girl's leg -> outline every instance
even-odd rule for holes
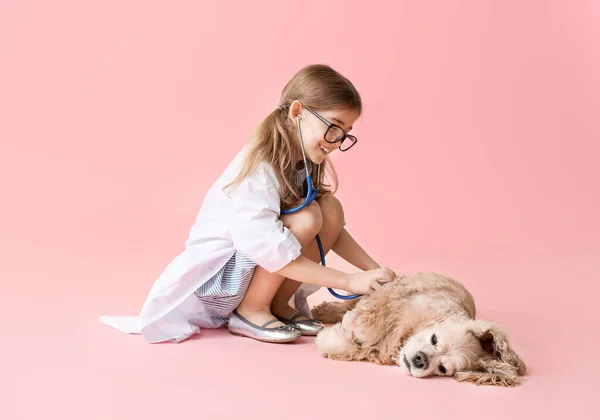
[[[275,317],[271,312],[271,304],[276,293],[284,280],[284,277],[276,273],[271,273],[258,265],[254,271],[251,281],[243,299],[237,309],[238,313],[251,322],[261,326]],[[281,216],[281,219],[286,227],[291,231],[301,244],[304,250],[310,242],[314,240],[315,235],[320,231],[323,224],[323,219],[319,205],[315,201],[298,213]],[[280,322],[269,324],[269,328],[275,328],[284,324]]]
[[[332,195],[327,195],[318,200],[322,216],[323,223],[319,235],[326,255],[328,253],[336,241],[343,226],[344,218],[343,208],[339,200]],[[291,308],[288,303],[290,299],[302,283],[289,279],[285,279],[277,291],[273,299],[271,308],[273,314],[283,318],[289,319],[297,313],[296,309]],[[313,235],[309,245],[303,253],[307,258],[320,263],[320,254],[317,243]],[[308,319],[305,317],[299,317],[298,320]]]

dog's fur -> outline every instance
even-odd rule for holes
[[[419,273],[412,276],[400,277],[369,295],[356,299],[337,302],[324,302],[312,309],[313,317],[326,324],[336,324],[325,328],[316,337],[316,344],[321,355],[332,359],[345,360],[364,360],[380,364],[397,364],[415,377],[424,377],[433,375],[452,376],[459,381],[482,385],[515,386],[521,383],[521,377],[525,372],[525,364],[510,346],[506,334],[497,326],[490,322],[475,320],[476,311],[473,297],[463,285],[453,279],[433,273]],[[428,361],[428,367],[413,359],[418,353]]]

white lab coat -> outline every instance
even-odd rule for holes
[[[100,322],[127,333],[140,334],[151,343],[167,341],[180,342],[199,332],[201,327],[212,327],[211,321],[203,312],[202,305],[193,293],[223,267],[236,251],[240,251],[256,263],[271,272],[278,271],[301,254],[301,245],[279,219],[280,211],[280,193],[279,184],[272,168],[264,163],[259,167],[236,188],[225,192],[221,189],[233,180],[241,169],[242,159],[249,146],[245,146],[208,191],[189,234],[183,252],[170,262],[155,282],[143,306],[139,317],[101,316]],[[294,297],[295,308],[306,316],[310,316],[310,310],[305,298],[320,288],[310,285],[302,285]]]

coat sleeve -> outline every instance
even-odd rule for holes
[[[301,255],[301,245],[289,229],[285,227],[280,219],[280,201],[279,186],[274,173],[269,169],[262,167],[256,170],[241,183],[228,192],[233,208],[233,215],[230,229],[234,247],[257,264],[270,272],[276,272]]]

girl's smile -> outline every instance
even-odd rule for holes
[[[357,142],[356,138],[348,133],[359,116],[359,112],[355,110],[343,109],[338,109],[326,110],[317,112],[304,106],[298,101],[294,101],[290,108],[290,116],[296,124],[300,124],[305,152],[309,160],[316,164],[321,164],[328,155],[337,149],[344,151],[349,149]],[[297,121],[295,116],[302,117]]]

